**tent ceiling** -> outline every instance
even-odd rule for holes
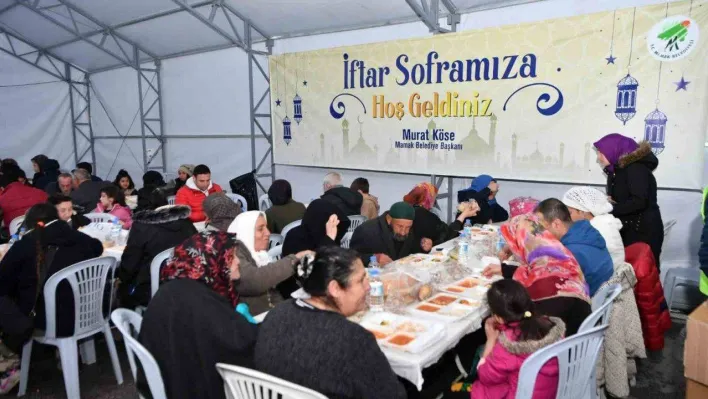
[[[439,17],[447,16],[449,7],[462,13],[541,0],[112,0],[0,0],[0,28],[55,56],[89,72],[95,72],[123,66],[135,66],[135,48],[140,62],[242,45],[245,40],[245,19],[253,25],[252,42],[260,42],[266,40],[379,26],[420,20],[409,3],[415,3],[419,9],[425,8],[421,2],[428,4],[439,3]]]

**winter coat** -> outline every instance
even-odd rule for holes
[[[225,394],[223,381],[215,367],[215,363],[225,363],[249,368],[253,368],[253,352],[257,336],[258,326],[250,323],[222,296],[201,282],[189,279],[177,279],[164,284],[151,302],[144,315],[138,339],[154,358],[159,368],[167,397],[171,399],[225,399]],[[138,371],[137,388],[146,398],[150,398],[148,385],[141,366]]]
[[[112,184],[111,182],[95,181],[84,181],[79,186],[79,187],[72,191],[71,196],[74,205],[82,209],[82,214],[91,212],[95,207],[96,203],[98,203],[100,199],[100,190],[105,187]]]
[[[53,159],[48,159],[41,165],[41,172],[38,177],[36,173],[33,179],[33,186],[41,190],[45,190],[50,183],[57,182],[60,171],[59,172],[60,166],[57,160]]]
[[[274,287],[278,284],[284,281],[293,275],[295,270],[294,266],[298,259],[293,255],[288,256],[276,261],[260,267],[258,266],[245,245],[241,245],[237,254],[240,262],[239,268],[241,275],[237,288],[239,295],[239,301],[247,303],[251,314],[257,315],[270,310],[276,305],[283,301],[283,297]]]
[[[306,209],[304,205],[291,199],[290,201],[283,205],[274,205],[265,211],[269,232],[276,234],[280,234],[283,228],[294,221],[301,220],[305,213]]]
[[[325,192],[320,198],[337,206],[346,216],[359,215],[361,211],[363,200],[362,194],[347,187],[340,187],[342,186],[332,188]]]
[[[35,328],[43,330],[46,326],[46,318],[43,294],[44,282],[51,276],[65,268],[79,262],[101,256],[103,247],[100,241],[80,232],[75,230],[66,223],[59,220],[47,223],[43,235],[44,245],[57,247],[52,263],[48,267],[45,279],[39,289],[40,294],[35,307],[35,297],[37,293],[37,270],[36,231],[32,230],[19,241],[13,244],[0,262],[0,297],[8,296],[16,301],[21,312],[27,315],[34,307],[36,315],[35,320]],[[72,290],[68,282],[64,281],[57,286],[56,297],[57,336],[64,337],[72,335],[74,326],[74,302]]]
[[[471,399],[515,399],[519,378],[519,371],[524,361],[535,352],[564,338],[565,330],[565,325],[561,319],[552,317],[549,319],[555,323],[546,336],[539,340],[518,341],[520,335],[512,328],[508,328],[500,333],[499,337],[489,356],[477,368],[478,379],[472,386]],[[543,366],[540,370],[534,386],[533,399],[551,399],[556,397],[559,374],[559,367],[557,359],[552,359]]]
[[[438,245],[444,242],[459,236],[459,232],[464,226],[457,220],[450,225],[442,221],[437,215],[421,206],[414,206],[415,212],[415,218],[412,230],[418,238],[428,238],[432,240],[434,245]]]
[[[107,213],[118,218],[123,224],[123,229],[129,230],[132,225],[132,212],[129,207],[118,204],[114,204],[113,208],[109,211],[106,211],[103,205],[99,202],[96,207],[92,212],[97,213]]]
[[[5,229],[8,229],[11,221],[17,217],[25,215],[28,209],[37,204],[46,202],[48,195],[43,191],[33,187],[25,185],[19,182],[13,182],[5,187],[3,194],[0,197],[0,209],[2,213]],[[16,232],[9,232],[13,234]]]
[[[610,254],[615,270],[619,266],[625,263],[625,249],[620,232],[622,226],[622,222],[611,214],[604,214],[606,215],[595,216],[589,223],[598,231],[605,241],[607,249]]]
[[[362,194],[363,198],[363,202],[361,208],[361,215],[366,217],[368,221],[369,220],[373,219],[379,216],[380,208],[377,197],[371,195],[366,193]]]
[[[609,318],[609,326],[605,333],[604,343],[597,364],[597,380],[598,388],[602,389],[602,385],[614,397],[627,397],[629,393],[629,381],[635,378],[637,371],[636,358],[647,358],[643,338],[639,313],[634,295],[634,288],[637,282],[634,271],[629,263],[623,262],[617,268],[611,279],[604,284],[620,284],[622,288],[620,295],[614,300]]]
[[[671,327],[671,321],[659,276],[650,247],[644,243],[636,243],[626,248],[627,262],[632,265],[637,279],[637,283],[634,289],[635,296],[639,312],[646,349],[651,350],[661,350],[664,346],[664,333]]]
[[[657,201],[657,184],[653,172],[658,167],[658,160],[651,150],[651,145],[647,142],[642,142],[637,150],[621,157],[614,169],[615,173],[608,174],[607,185],[607,193],[615,202],[612,214],[621,220],[623,226],[621,233],[625,247],[637,242],[643,242],[650,245],[658,268],[664,235],[662,218]]]
[[[505,221],[509,219],[509,214],[504,208],[497,203],[496,199],[489,200],[489,195],[491,194],[491,190],[485,187],[485,188],[479,191],[468,189],[458,191],[458,203],[465,202],[474,199],[478,204],[481,207],[476,216],[468,218],[472,224],[483,224],[496,223]],[[456,217],[459,216],[459,212],[458,212]]]
[[[223,191],[221,187],[217,184],[212,182],[205,192],[198,188],[191,177],[182,188],[177,191],[175,202],[176,205],[188,205],[191,209],[191,214],[189,217],[192,222],[201,222],[207,219],[203,209],[203,201],[209,195],[214,193]]]
[[[392,231],[386,220],[387,211],[377,218],[365,222],[356,229],[354,231],[350,244],[350,248],[358,251],[361,258],[365,266],[369,265],[370,256],[383,253],[387,255],[394,261],[405,257],[411,254],[424,252],[420,245],[420,240],[412,229],[408,237],[401,244],[394,241]]]
[[[598,231],[586,219],[573,223],[567,232],[560,240],[563,245],[571,252],[578,262],[584,275],[590,290],[590,295],[593,296],[599,287],[611,277],[614,271],[613,263],[606,246],[605,241]]]
[[[162,209],[158,211],[148,210],[137,212],[133,215],[133,224],[116,275],[120,279],[119,296],[122,304],[127,307],[133,307],[139,305],[147,305],[150,299],[151,290],[150,265],[154,257],[164,250],[177,246],[197,232],[192,222],[188,219],[190,210],[187,206],[175,206]]]

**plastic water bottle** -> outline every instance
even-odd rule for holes
[[[21,240],[26,233],[26,229],[25,226],[22,226],[19,231],[18,240]]]
[[[466,219],[464,224],[463,231],[468,241],[471,237],[472,233],[472,224],[470,220],[468,219]]]
[[[120,239],[121,232],[122,228],[117,217],[114,217],[113,219],[111,228],[110,233],[110,240],[117,245]]]
[[[249,322],[253,324],[258,324],[258,323],[251,314],[250,311],[249,306],[245,303],[240,303],[236,306],[235,311],[240,314]]]
[[[464,231],[463,231],[460,236],[458,243],[458,259],[459,263],[463,265],[467,265],[469,258],[469,249],[470,245],[468,235],[467,237]]]
[[[370,261],[369,277],[370,281],[369,307],[372,312],[380,312],[384,310],[384,292],[383,283],[380,277],[380,270],[374,256]]]
[[[19,237],[18,234],[12,234],[10,239],[8,243],[9,246],[11,246],[18,241],[19,241]]]
[[[498,252],[502,251],[506,244],[506,242],[500,230],[498,234],[497,246],[496,247],[497,252]]]

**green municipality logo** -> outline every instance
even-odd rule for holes
[[[647,43],[648,49],[653,57],[662,61],[674,61],[683,58],[692,52],[697,45],[699,37],[699,29],[697,23],[689,17],[679,16],[671,16],[654,25],[647,35]]]

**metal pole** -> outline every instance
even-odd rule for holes
[[[448,179],[448,187],[447,208],[447,221],[448,223],[452,220],[453,216],[453,200],[452,196],[453,192],[453,177],[450,176],[446,179]]]
[[[249,60],[248,65],[249,86],[250,122],[252,170],[256,171],[256,157],[255,134],[255,120],[254,97],[253,66],[252,39],[250,21],[244,21],[246,47],[247,51],[246,52]]]
[[[75,115],[73,93],[74,88],[72,82],[70,73],[71,73],[69,64],[65,64],[65,73],[68,79],[67,80],[69,89],[70,101],[71,120],[72,132],[72,136],[74,148],[74,152],[75,164],[78,164],[78,149],[76,137],[76,130],[74,116]]]
[[[145,174],[148,170],[147,147],[146,141],[145,122],[145,118],[143,106],[142,79],[142,72],[140,69],[140,64],[138,63],[135,67],[136,69],[138,84],[139,108],[141,127],[141,133],[143,156],[143,163],[144,169],[143,171]],[[139,61],[139,53],[137,47],[133,47],[135,59]]]
[[[84,77],[86,92],[87,101],[86,110],[87,115],[86,116],[89,129],[90,145],[92,160],[93,169],[95,174],[98,175],[97,162],[95,154],[95,142],[91,119],[91,102],[90,87],[91,83],[90,80],[90,76],[87,72]]]
[[[166,139],[164,133],[164,111],[162,99],[162,90],[163,86],[161,70],[162,70],[162,63],[159,59],[155,62],[158,85],[157,87],[159,91],[157,94],[158,95],[159,107],[158,109],[160,117],[160,133],[161,149],[162,163],[163,173],[166,173],[167,169],[166,144]]]

